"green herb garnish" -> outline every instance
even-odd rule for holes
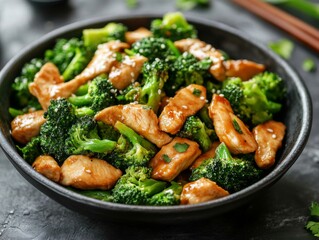
[[[178,9],[186,11],[186,10],[190,10],[197,7],[208,7],[210,2],[209,0],[176,0],[176,6]]]
[[[174,149],[178,152],[181,153],[186,152],[189,147],[190,146],[186,143],[177,143],[174,145]]]
[[[236,131],[241,134],[243,133],[237,121],[235,120],[237,119],[233,119],[233,125]]]
[[[201,94],[201,90],[194,88],[193,93],[193,95],[197,96],[198,98]]]
[[[292,41],[285,39],[283,39],[276,42],[270,42],[268,46],[269,46],[270,50],[271,49],[280,56],[286,59],[290,59],[294,46],[293,42],[290,42]]]
[[[312,202],[312,203],[309,209],[310,209],[310,217],[305,226],[306,229],[312,233],[315,237],[319,237],[319,223],[318,219],[319,215],[319,203],[315,202]]]
[[[170,163],[171,162],[171,158],[166,154],[163,154],[162,156],[163,160],[167,163]]]
[[[304,71],[309,72],[315,71],[316,67],[315,62],[311,59],[307,59],[303,61],[302,67]]]

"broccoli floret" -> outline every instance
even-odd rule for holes
[[[112,85],[104,75],[101,75],[92,80],[92,81],[88,86],[88,90],[87,94],[80,96],[72,96],[68,98],[69,102],[78,107],[86,107],[92,110],[93,114],[105,108],[113,105],[116,103],[115,90]]]
[[[116,97],[120,105],[121,104],[125,104],[137,101],[138,102],[140,101],[141,89],[140,83],[138,82],[134,82],[134,83],[130,85],[119,93],[118,93]]]
[[[77,38],[73,38],[69,39],[62,38],[57,40],[55,46],[51,49],[47,50],[45,53],[45,60],[53,63],[57,66],[65,81],[67,81],[73,78],[77,75],[81,73],[86,66],[90,60],[92,56],[92,51],[88,49],[84,46],[83,41]]]
[[[23,147],[22,147],[17,146],[18,148],[21,152],[24,159],[30,164],[32,164],[38,156],[40,156],[42,153],[41,144],[40,146],[41,141],[41,137],[39,136],[35,137],[33,137],[30,142],[29,142]]]
[[[97,124],[98,131],[98,135],[99,135],[101,139],[108,139],[113,141],[117,141],[119,139],[120,135],[120,133],[113,128],[113,126],[103,123],[105,122],[98,121]]]
[[[84,29],[83,32],[84,45],[89,48],[94,49],[100,44],[103,43],[114,40],[119,40],[123,42],[125,42],[125,34],[127,30],[126,26],[120,23],[116,23],[110,22],[112,23],[108,23],[105,27],[101,28],[93,29]]]
[[[209,134],[209,130],[202,121],[198,117],[194,116],[189,116],[186,120],[183,126],[183,127],[177,135],[183,138],[187,138],[191,140],[196,141],[200,146],[203,151],[204,152],[208,151],[211,148],[212,144]]]
[[[93,153],[101,153],[106,154],[112,151],[116,147],[116,142],[106,139],[101,139],[98,133],[98,127],[97,122],[92,119],[92,118],[88,116],[84,116],[77,119],[76,123],[72,125],[68,133],[69,137],[65,141],[65,146],[66,150],[65,150],[68,155],[87,154],[95,155]]]
[[[42,108],[37,99],[37,98],[30,94],[28,86],[33,81],[36,74],[44,64],[44,60],[35,58],[30,61],[30,62],[25,64],[22,69],[20,77],[15,78],[14,82],[12,85],[13,92],[11,97],[12,107],[9,113],[14,117],[28,112],[29,109],[38,110]]]
[[[114,202],[119,203],[135,205],[147,205],[149,198],[158,193],[162,191],[166,186],[166,182],[158,181],[150,178],[151,172],[151,168],[138,166],[132,166],[126,169],[126,173],[122,176],[116,184],[113,190],[113,196]]]
[[[153,61],[158,58],[164,60],[168,61],[172,61],[176,59],[180,54],[179,50],[178,50],[170,40],[162,38],[148,37],[144,38],[139,41],[135,42],[132,46],[131,51],[135,54],[139,54],[144,56],[148,58],[149,61]]]
[[[189,24],[181,12],[174,12],[172,13],[168,13],[163,16],[163,19],[156,19],[152,21],[151,26],[151,33],[152,31],[154,37],[162,37],[167,38],[173,41],[174,41],[187,38],[196,38],[197,36],[197,32],[193,25]]]
[[[273,118],[273,115],[281,110],[282,105],[280,102],[282,98],[285,94],[285,90],[281,79],[277,75],[273,73],[262,73],[258,75],[247,81],[242,81],[238,78],[232,78],[227,80],[223,82],[223,86],[221,92],[229,101],[235,113],[239,115],[242,120],[246,122],[250,122],[255,125],[262,123]],[[274,92],[272,93],[272,89]]]
[[[142,89],[141,88],[140,102],[146,104],[146,105],[151,107],[155,113],[156,113],[159,107],[162,94],[162,90],[165,83],[168,78],[168,71],[169,67],[168,66],[165,62],[158,59],[157,59],[152,62],[147,62],[144,64],[142,72],[144,77],[143,81],[144,83]]]
[[[254,162],[248,161],[245,159],[233,158],[227,147],[223,142],[217,148],[215,153],[216,153],[214,158],[209,158],[203,162],[200,166],[194,169],[190,177],[190,180],[193,181],[200,179],[201,177],[205,177],[216,182],[220,186],[230,192],[236,192],[254,183],[260,179],[263,175],[263,171],[255,167]]]
[[[148,204],[151,205],[161,206],[178,205],[180,202],[180,196],[183,188],[181,184],[175,182],[171,182],[171,186],[170,186],[162,191],[154,195],[148,200]]]
[[[179,56],[173,64],[170,74],[169,80],[165,86],[165,91],[169,96],[173,96],[178,89],[182,86],[187,86],[191,84],[196,84],[203,85],[205,77],[209,75],[208,70],[211,65],[211,59],[206,59],[199,61],[191,54],[186,52]]]
[[[130,128],[121,122],[117,122],[114,127],[123,135],[119,139],[116,147],[112,153],[107,157],[114,166],[123,170],[130,166],[145,166],[149,161],[155,154],[157,149],[154,145],[142,137]]]
[[[60,163],[62,163],[68,156],[65,150],[65,140],[68,136],[69,131],[72,126],[76,121],[76,118],[74,106],[65,99],[61,98],[56,100],[51,100],[51,103],[47,111],[44,115],[46,122],[42,126],[40,130],[40,137],[41,143],[40,143],[42,151],[46,154],[50,155]]]

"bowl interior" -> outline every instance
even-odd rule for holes
[[[287,96],[283,112],[277,117],[287,125],[287,130],[282,150],[278,153],[276,165],[268,175],[258,182],[247,188],[222,199],[191,206],[156,207],[136,206],[130,206],[103,202],[76,194],[52,182],[34,171],[19,155],[10,134],[10,118],[8,113],[11,85],[15,77],[19,75],[22,67],[25,63],[35,57],[43,57],[44,51],[54,45],[56,39],[61,37],[68,38],[81,35],[82,29],[101,27],[110,21],[121,22],[126,25],[131,31],[141,26],[149,27],[151,20],[162,16],[134,16],[115,19],[100,19],[81,22],[64,27],[48,34],[24,50],[7,64],[1,72],[0,79],[0,102],[1,106],[0,110],[1,146],[13,164],[22,175],[35,186],[52,198],[72,209],[91,215],[111,215],[115,219],[127,219],[144,220],[152,217],[152,221],[159,221],[170,216],[172,220],[180,219],[185,220],[200,218],[224,212],[234,208],[248,201],[253,195],[278,180],[289,168],[300,154],[306,143],[311,127],[311,101],[307,89],[293,69],[284,61],[264,47],[257,44],[232,28],[217,22],[190,19],[190,21],[198,30],[199,38],[226,52],[234,59],[248,59],[265,64],[268,70],[278,73],[284,80],[287,90]]]

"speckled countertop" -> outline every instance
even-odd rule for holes
[[[0,149],[0,239],[152,239],[256,239],[312,239],[311,235],[303,229],[308,216],[308,208],[312,200],[319,201],[319,94],[319,71],[312,73],[304,72],[301,67],[303,60],[309,57],[313,58],[319,67],[318,57],[307,48],[295,41],[295,49],[289,62],[299,73],[308,87],[312,97],[314,114],[312,132],[308,142],[302,154],[293,166],[282,179],[248,205],[230,213],[209,219],[176,226],[154,226],[126,225],[106,222],[89,218],[69,210],[55,202],[40,192],[30,184],[19,174]],[[51,30],[76,21],[95,17],[123,15],[128,14],[132,11],[126,8],[125,1],[95,0],[71,0],[67,3],[59,6],[39,7],[32,5],[27,0],[0,0],[0,68],[21,49]],[[264,44],[270,41],[290,37],[284,33],[227,1],[215,0],[209,9],[188,11],[185,15],[220,21],[236,28]],[[140,4],[135,13],[162,13],[175,10],[172,0],[139,0]]]

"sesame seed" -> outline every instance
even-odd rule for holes
[[[276,134],[272,134],[272,138],[275,139],[277,138]]]
[[[272,130],[274,129],[269,128],[267,128],[267,131],[271,133],[275,132]]]

